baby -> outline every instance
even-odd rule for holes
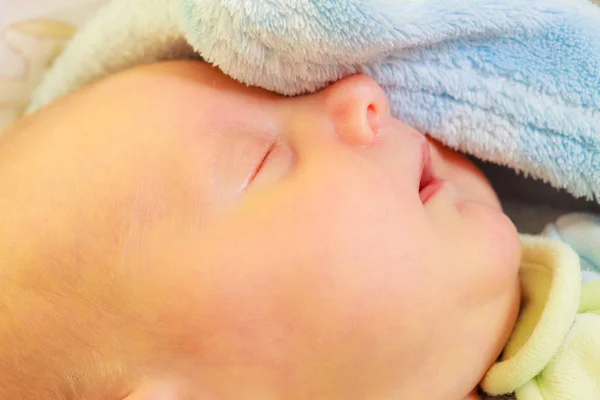
[[[462,156],[434,142],[390,116],[386,97],[375,82],[364,76],[348,77],[315,94],[290,99],[242,85],[202,62],[180,61],[133,68],[81,89],[22,121],[0,140],[0,256],[0,360],[0,399],[287,399],[399,399],[456,400],[475,399],[477,385],[501,352],[515,323],[520,301],[518,278],[520,247],[517,233],[483,175]]]

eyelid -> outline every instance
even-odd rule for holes
[[[248,181],[248,185],[250,185],[259,174],[268,161],[269,157],[273,152],[278,144],[277,141],[273,141],[273,142],[269,147],[261,160],[256,166],[253,172]]]

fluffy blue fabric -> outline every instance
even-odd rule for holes
[[[385,88],[397,117],[452,146],[486,160],[509,166],[544,180],[575,195],[600,199],[600,8],[585,0],[188,0],[114,0],[74,39],[36,94],[32,109],[36,109],[63,94],[95,78],[139,63],[198,54],[238,80],[288,95],[294,95],[318,90],[333,81],[354,73],[364,73],[373,77]]]
[[[578,214],[574,213],[565,215],[561,217],[555,222],[546,227],[544,234],[554,239],[560,240],[570,245],[578,253],[584,279],[600,279],[600,248],[598,245],[600,242],[600,216],[588,214]]]

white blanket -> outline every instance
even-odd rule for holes
[[[75,32],[106,0],[0,0],[0,133],[20,117],[27,106],[33,89],[38,86],[45,71],[52,61],[60,52],[64,44]]]

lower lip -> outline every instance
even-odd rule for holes
[[[444,180],[438,180],[436,179],[420,191],[419,193],[421,201],[424,204],[428,202],[433,196],[437,194],[444,184]]]

